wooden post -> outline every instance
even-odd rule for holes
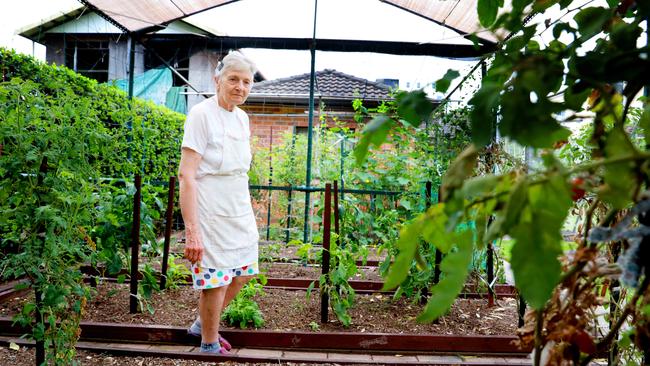
[[[325,277],[326,285],[329,285],[330,250],[330,240],[331,218],[331,184],[327,183],[325,187],[325,200],[324,198],[325,205],[323,215],[323,241],[322,264],[322,273]],[[327,291],[321,288],[321,323],[328,323],[329,295]]]
[[[427,181],[425,185],[425,210],[428,210],[432,202],[431,198],[432,194],[432,183],[431,181]],[[428,300],[429,294],[428,288],[429,284],[427,282],[427,284],[420,294],[420,300],[419,300],[421,304],[425,304]],[[434,269],[434,272],[437,267],[437,265]]]
[[[36,309],[36,325],[41,324],[45,327],[45,329],[49,328],[48,324],[47,324],[43,315],[43,294],[39,286],[34,286]],[[37,366],[45,364],[46,356],[45,347],[45,343],[43,339],[36,341],[35,360]],[[39,167],[39,174],[37,180],[37,184],[39,187],[43,186],[45,176],[46,176],[48,168],[48,160],[46,156],[44,156]],[[46,229],[42,223],[39,223],[37,231],[42,234],[45,235]],[[43,237],[43,249],[45,246],[45,236]],[[32,333],[34,332],[34,328],[32,328]]]
[[[138,293],[138,277],[140,238],[140,228],[141,220],[140,222],[141,204],[141,177],[139,174],[135,176],[135,185],[136,191],[134,196],[133,215],[132,237],[131,246],[130,291],[130,313],[138,313],[138,301],[137,297]]]
[[[339,204],[338,195],[339,197],[338,186],[338,181],[335,180],[333,183],[334,199],[334,222],[335,232],[337,235],[337,246],[340,246],[341,242],[340,237],[341,233],[340,232],[340,221]]]
[[[486,264],[487,277],[488,287],[488,307],[491,307],[495,305],[494,296],[494,288],[493,290],[494,282],[494,256],[492,243],[491,241],[487,243]]]
[[[164,239],[163,255],[162,268],[160,282],[160,288],[165,290],[167,279],[167,273],[169,256],[171,237],[172,226],[175,193],[176,176],[171,176],[169,180],[168,200],[167,203]]]
[[[438,284],[440,279],[441,272],[440,267],[442,259],[442,255],[441,251],[436,248],[435,253],[434,272],[434,276],[433,280],[434,284]],[[438,188],[438,201],[440,202],[442,201],[441,197],[440,185]]]
[[[523,326],[525,322],[524,319],[525,314],[526,310],[526,304],[525,299],[520,295],[522,294],[518,292],[518,326],[519,328]]]

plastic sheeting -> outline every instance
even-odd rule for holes
[[[166,96],[166,101],[165,105],[169,108],[177,112],[181,113],[186,114],[187,110],[187,100],[185,95],[180,93],[186,91],[186,87],[171,87]]]
[[[173,79],[171,71],[167,68],[158,68],[149,70],[134,77],[133,96],[154,102],[156,104],[165,106],[179,113],[186,113],[187,106],[185,96],[179,93],[183,92],[185,87],[173,87]],[[109,82],[124,91],[128,91],[128,79],[120,79]]]

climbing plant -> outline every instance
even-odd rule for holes
[[[83,282],[82,265],[106,264],[109,272],[118,272],[124,263],[132,219],[133,185],[125,181],[136,172],[143,171],[151,179],[165,179],[175,170],[182,119],[180,115],[141,101],[130,102],[124,93],[111,86],[98,84],[65,68],[47,65],[27,56],[0,49],[0,232],[0,279],[5,280],[26,279],[26,286],[34,290],[34,301],[28,301],[15,320],[32,329],[28,335],[40,344],[37,361],[65,365],[72,364],[79,331],[79,322],[92,291]],[[146,187],[142,215],[142,239],[151,249],[155,244],[155,222],[162,207],[155,187]],[[129,142],[129,135],[135,141],[148,142],[136,144]],[[143,286],[144,295],[151,287]]]
[[[431,265],[417,248],[422,239],[445,254],[440,267],[445,277],[431,289],[429,303],[418,319],[431,322],[445,313],[463,287],[472,251],[482,248],[486,242],[507,236],[514,239],[511,261],[517,288],[533,310],[526,318],[527,323],[520,331],[520,344],[535,348],[535,364],[572,362],[586,365],[600,352],[611,351],[610,362],[640,363],[642,351],[650,349],[648,284],[650,280],[649,180],[650,109],[646,99],[637,97],[644,85],[650,84],[650,48],[642,43],[643,25],[650,15],[650,4],[646,1],[607,1],[606,6],[592,6],[591,2],[575,4],[570,1],[512,1],[512,9],[503,9],[503,0],[478,1],[478,14],[482,25],[500,34],[513,35],[500,41],[496,52],[489,56],[489,66],[479,89],[469,100],[472,144],[455,159],[443,178],[441,201],[402,229],[397,245],[399,251],[384,286],[393,289],[405,280],[414,260],[422,266]],[[359,161],[364,161],[369,147],[381,145],[390,130],[404,123],[418,128],[434,108],[421,92],[403,93],[398,102],[398,117],[382,114],[368,124],[356,152]],[[512,169],[501,173],[477,172],[480,160],[491,151],[497,130],[500,135],[527,147],[542,160],[536,169]],[[591,114],[589,139],[583,142],[581,158],[574,161],[561,160],[554,148],[565,143],[571,134],[565,123],[579,118],[586,108]],[[588,201],[577,242],[577,250],[563,254],[561,229],[574,200]],[[607,317],[609,328],[602,337],[589,328],[597,306],[606,302],[611,310]],[[630,120],[631,104],[638,101],[644,104],[635,123]],[[444,88],[459,75],[448,72],[438,85]],[[553,35],[549,42],[540,41],[534,37],[545,29]],[[551,6],[562,15],[545,20]],[[633,142],[639,133],[644,137],[644,146],[640,148]],[[528,22],[533,13],[543,20],[539,25]],[[629,320],[632,325],[620,336],[621,327]],[[616,343],[627,351],[615,354]],[[468,229],[470,221],[475,223],[476,233]],[[618,281],[624,286],[619,292]]]

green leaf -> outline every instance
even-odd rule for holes
[[[638,38],[643,32],[642,28],[635,24],[629,24],[625,22],[618,22],[613,25],[610,33],[613,45],[622,50],[626,51],[630,51],[635,50]]]
[[[492,192],[499,182],[501,177],[494,175],[490,174],[485,176],[473,177],[468,179],[464,182],[460,191],[464,198],[472,198],[481,196],[488,193]]]
[[[519,13],[523,12],[526,6],[527,6],[534,1],[532,0],[513,0],[512,3],[512,11],[515,12]]]
[[[599,190],[598,195],[602,200],[611,204],[615,207],[621,209],[626,207],[632,201],[636,182],[636,178],[634,170],[634,163],[628,161],[619,163],[606,165],[604,176],[605,183],[604,187]],[[629,156],[635,154],[636,150],[628,138],[627,134],[619,128],[615,128],[606,134],[605,156],[608,158],[614,158],[624,156]]]
[[[542,308],[550,297],[561,276],[561,265],[557,257],[562,253],[561,245],[562,239],[560,230],[572,204],[569,187],[561,175],[550,176],[547,182],[529,187],[528,194],[529,205],[519,224],[510,232],[515,241],[511,254],[511,259],[516,285],[526,300],[533,308],[538,310]]]
[[[495,133],[496,115],[495,111],[500,101],[501,85],[493,82],[484,82],[480,89],[474,95],[468,103],[473,106],[471,113],[472,141],[478,147],[482,147],[490,143],[494,137]]]
[[[650,147],[650,104],[645,107],[645,108],[640,117],[639,121],[639,125],[643,130],[646,145]]]
[[[18,291],[26,289],[30,287],[30,284],[26,282],[22,283],[19,283],[14,286],[14,290]]]
[[[391,128],[395,125],[395,121],[385,115],[379,115],[371,120],[363,129],[362,136],[359,142],[355,147],[354,152],[357,164],[362,164],[366,159],[370,145],[371,144],[378,147],[384,142]]]
[[[407,92],[403,91],[396,95],[397,112],[400,117],[414,127],[421,126],[422,122],[428,120],[433,110],[433,104],[427,97],[425,92],[421,90]]]
[[[408,274],[415,256],[415,252],[417,248],[420,235],[425,224],[424,220],[425,214],[419,216],[411,223],[403,227],[400,231],[400,235],[399,239],[395,245],[399,251],[394,262],[391,266],[388,274],[383,286],[383,290],[390,290],[395,288],[401,284],[406,278]]]
[[[561,265],[557,258],[561,253],[560,236],[549,239],[540,227],[534,224],[520,225],[512,234],[516,240],[511,252],[511,263],[514,274],[516,285],[526,300],[533,308],[538,310],[542,308],[550,297],[554,288],[559,280],[561,272]]]
[[[578,26],[578,30],[583,38],[586,40],[601,32],[611,15],[610,10],[600,7],[589,7],[582,10],[575,15],[574,18]]]
[[[453,241],[446,227],[447,225],[448,218],[445,212],[445,203],[437,203],[429,208],[426,213],[426,224],[422,229],[422,235],[425,241],[433,245],[443,253],[447,253],[451,248],[453,244]]]
[[[473,236],[471,230],[467,230],[454,234],[457,245],[457,250],[451,252],[446,255],[441,263],[441,271],[445,274],[440,282],[431,288],[431,296],[422,314],[418,316],[417,321],[422,322],[430,322],[445,314],[454,302],[459,294],[462,290],[469,271],[469,267],[471,262],[473,245],[472,240]]]
[[[43,303],[45,306],[56,307],[61,304],[65,302],[65,297],[67,293],[64,289],[58,288],[54,286],[48,286],[45,292],[45,297],[44,295]]]
[[[509,233],[510,228],[516,225],[521,217],[522,210],[528,205],[528,181],[524,178],[522,178],[516,182],[509,197],[504,210],[503,219],[502,223],[500,224],[500,228],[504,234]]]
[[[567,107],[568,108],[575,111],[579,111],[583,110],[582,106],[591,92],[590,88],[575,92],[574,87],[575,83],[566,88],[564,95],[564,99]]]
[[[478,0],[477,9],[480,24],[487,29],[489,27],[495,22],[499,7],[503,5],[503,0]]]
[[[460,76],[459,72],[455,70],[449,69],[448,69],[444,76],[440,79],[435,82],[435,87],[437,92],[445,93],[448,89],[450,85],[453,80]]]
[[[546,80],[536,77],[534,73],[527,71],[515,88],[510,89],[502,98],[502,118],[499,124],[499,130],[502,136],[510,137],[522,145],[537,148],[549,148],[557,141],[565,140],[571,135],[571,131],[558,123],[553,114],[560,111],[563,107],[561,104],[552,102],[546,98],[544,94],[537,93],[539,99],[535,102],[531,102],[531,87],[541,90],[548,91],[554,87],[555,77]]]
[[[464,150],[458,156],[450,165],[443,179],[442,189],[441,192],[443,196],[442,198],[443,202],[446,198],[450,197],[454,190],[461,187],[467,178],[472,175],[477,162],[479,151],[474,144],[470,145]]]

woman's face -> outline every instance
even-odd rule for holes
[[[247,99],[253,83],[253,78],[249,71],[231,70],[217,78],[217,93],[220,104],[226,109],[231,110],[235,106],[243,104]]]

